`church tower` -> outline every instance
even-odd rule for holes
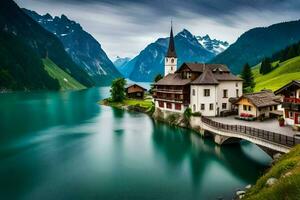
[[[171,27],[170,36],[169,45],[167,53],[165,57],[165,76],[169,74],[173,74],[177,69],[177,57],[175,49],[174,39],[173,34],[172,25],[171,23]]]

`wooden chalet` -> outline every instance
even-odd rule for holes
[[[129,98],[143,99],[144,98],[144,94],[147,89],[146,89],[141,86],[137,84],[129,84],[131,85],[127,85],[125,89],[126,95]]]
[[[300,80],[294,80],[289,83],[276,91],[275,92],[276,95],[281,95],[282,97],[282,106],[284,110],[284,117],[286,124],[300,126]]]

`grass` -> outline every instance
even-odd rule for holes
[[[61,88],[61,90],[76,90],[85,89],[86,87],[80,83],[64,71],[49,59],[43,59],[43,63],[46,71],[48,72],[51,77],[58,80]]]
[[[256,82],[255,91],[259,91],[263,89],[270,89],[274,91],[285,85],[291,81],[292,80],[299,80],[300,78],[300,56],[293,58],[281,63],[277,62],[279,61],[273,63],[272,66],[275,68],[271,72],[265,75],[261,75],[259,72],[260,64],[254,66],[252,70],[254,75],[255,81]],[[280,66],[276,67],[277,63]]]
[[[248,191],[243,199],[248,200],[266,200],[264,199],[273,200],[300,200],[300,144],[291,150],[288,154],[283,155],[269,171],[257,181],[255,185]],[[266,185],[267,180],[272,177],[279,179],[274,185],[270,186]]]
[[[127,98],[122,102],[113,102],[109,99],[105,99],[100,102],[100,104],[107,105],[114,107],[120,108],[124,106],[139,106],[145,109],[146,110],[151,109],[152,105],[152,100],[151,98],[139,99],[131,99]]]

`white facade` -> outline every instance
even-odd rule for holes
[[[165,60],[165,74],[164,74],[165,76],[169,74],[174,74],[177,69],[177,58],[173,57],[166,57]]]
[[[192,112],[200,112],[204,116],[214,116],[219,115],[221,111],[227,110],[231,110],[233,105],[229,102],[229,98],[235,97],[240,97],[242,94],[242,81],[220,81],[219,85],[192,85],[190,93],[190,107],[192,110]]]
[[[185,105],[184,107],[184,105],[180,103],[176,103],[172,102],[161,101],[161,105],[159,105],[159,101],[155,101],[155,107],[158,108],[163,111],[169,111],[177,113],[183,113],[185,111],[186,107]],[[176,106],[177,104],[177,108]]]

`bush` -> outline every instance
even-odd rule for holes
[[[198,117],[202,116],[202,113],[200,112],[195,112],[191,114],[193,115],[191,116],[198,116]]]

